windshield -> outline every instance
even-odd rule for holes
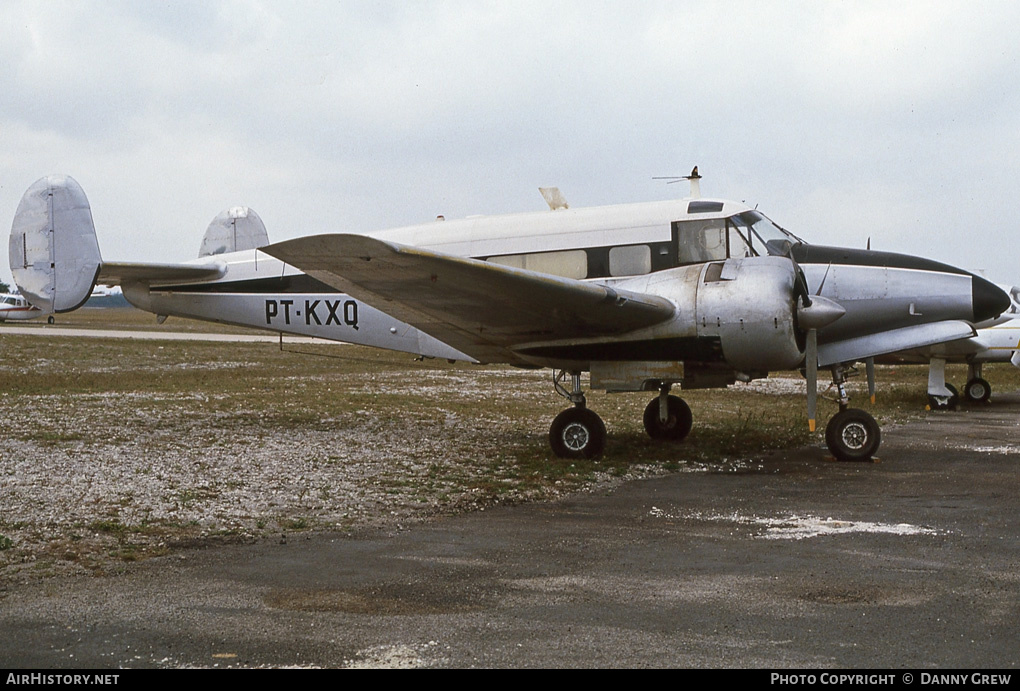
[[[755,255],[786,255],[793,244],[804,243],[801,239],[778,226],[769,219],[757,211],[747,211],[732,217],[729,220],[735,227]]]

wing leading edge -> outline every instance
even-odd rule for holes
[[[481,361],[522,362],[513,348],[531,342],[612,336],[659,323],[673,316],[674,304],[662,297],[613,289],[604,285],[563,278],[349,234],[330,234],[304,237],[267,246],[265,252],[354,297],[364,301]]]

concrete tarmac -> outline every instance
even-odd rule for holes
[[[578,667],[1011,668],[1020,659],[1020,511],[1020,394],[996,395],[992,403],[885,429],[880,463],[838,464],[819,446],[781,454],[734,471],[731,466],[626,483],[603,495],[585,495],[561,501],[491,509],[398,530],[353,535],[296,535],[255,544],[197,549],[132,566],[121,576],[54,580],[0,591],[0,668],[232,667]]]

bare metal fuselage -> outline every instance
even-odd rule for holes
[[[728,238],[724,251],[710,246],[708,257],[684,256],[684,232],[748,210],[737,203],[718,202],[716,214],[691,214],[689,200],[437,222],[372,234],[375,238],[527,269],[534,266],[620,289],[664,297],[677,306],[671,320],[621,335],[548,340],[538,339],[515,347],[516,364],[589,370],[594,362],[679,361],[723,366],[754,375],[799,366],[804,357],[803,338],[797,331],[794,303],[795,267],[788,257],[755,255],[753,250]],[[180,284],[124,283],[125,296],[137,307],[156,313],[217,321],[456,360],[479,360],[386,313],[386,304],[371,304],[329,287],[258,249],[216,256],[224,270],[217,280]],[[795,244],[793,254],[804,273],[809,293],[833,300],[847,311],[843,317],[818,332],[820,365],[889,353],[888,334],[892,330],[913,338],[928,325],[957,320],[974,323],[1001,311],[1001,291],[979,277],[943,264],[903,255]],[[640,273],[614,276],[612,263],[598,262],[617,253],[641,254]],[[518,296],[493,294],[492,310],[514,303]],[[931,338],[941,337],[935,326]]]

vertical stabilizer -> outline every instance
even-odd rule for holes
[[[263,222],[256,212],[247,207],[239,206],[227,209],[214,218],[208,226],[200,248],[199,257],[211,256],[225,253],[260,248],[269,244],[268,234]]]
[[[101,266],[101,258],[90,207],[84,192],[79,184],[70,176],[52,175],[35,182],[24,194],[15,214],[9,244],[9,261],[13,277],[23,295],[35,306],[47,313],[72,311],[89,299]]]

